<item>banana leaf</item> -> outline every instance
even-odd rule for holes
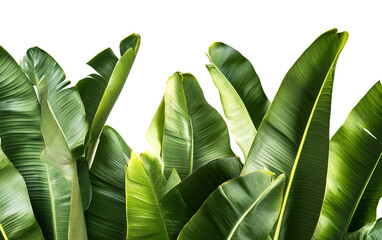
[[[337,33],[336,28],[323,34],[314,41],[290,69],[286,75],[271,105],[258,130],[242,172],[244,174],[254,170],[266,169],[277,174],[285,173],[288,183],[276,230],[274,239],[310,239],[313,235],[320,213],[325,191],[329,145],[329,124],[332,88],[335,68],[338,57],[348,37],[348,33]]]
[[[7,239],[18,240],[16,239],[35,240],[44,239],[42,232],[34,216],[27,189],[25,182],[23,178],[6,156],[0,146],[0,220],[0,238]],[[1,146],[1,138],[0,140],[0,144]]]
[[[281,205],[285,181],[285,175],[281,175],[276,179],[273,173],[263,170],[259,170],[243,175],[224,183],[209,196],[200,209],[185,226],[179,235],[178,240],[196,239],[200,240],[241,239],[267,239],[277,219]]]
[[[370,223],[358,230],[354,232],[348,233],[345,235],[344,240],[378,240],[382,239],[382,219],[378,219],[377,221]]]
[[[87,63],[89,65],[100,74],[93,74],[79,81],[76,86],[85,106],[86,114],[90,127],[86,145],[86,158],[90,166],[91,166],[96,145],[106,121],[124,85],[132,66],[138,51],[140,43],[140,36],[136,34],[132,34],[120,42],[120,50],[121,58],[118,59],[109,47],[97,55]]]
[[[327,188],[319,224],[315,234],[318,239],[341,239],[348,230],[351,221],[360,228],[376,219],[376,208],[382,193],[381,188],[381,176],[382,134],[381,121],[382,123],[382,87],[380,82],[377,82],[359,102],[351,112],[345,122],[332,138],[330,142],[330,148],[328,172]],[[359,215],[354,215],[358,206],[360,208]],[[352,232],[358,229],[353,226]]]
[[[194,172],[173,188],[162,198],[161,203],[167,211],[165,212],[166,216],[170,216],[171,221],[168,221],[167,228],[170,229],[169,234],[169,239],[176,239],[179,233],[184,226],[199,209],[200,207],[210,194],[221,184],[239,175],[242,168],[242,164],[238,158],[231,157],[227,158],[217,159],[210,162]],[[182,204],[175,204],[176,208],[172,207],[173,203],[181,201]]]
[[[165,213],[166,210],[161,203],[161,200],[168,190],[175,186],[179,182],[168,181],[163,174],[163,165],[160,161],[155,152],[148,151],[141,154],[139,158],[136,153],[133,151],[126,171],[126,205],[127,227],[127,239],[144,239],[161,240],[170,239],[169,236],[171,234],[167,228],[167,221],[171,221]],[[175,200],[170,206],[173,208],[178,209],[177,204],[182,202]]]
[[[70,200],[71,184],[54,168],[41,161],[40,157],[44,144],[40,129],[40,106],[35,92],[32,83],[37,83],[36,79],[28,80],[20,67],[10,55],[0,46],[0,116],[0,135],[4,152],[16,168],[22,175],[26,183],[35,216],[42,229],[45,238],[50,239],[67,239],[67,235],[68,229],[67,225],[69,216],[68,203]],[[47,63],[52,59],[48,55],[47,60],[37,61]],[[51,85],[52,90],[57,88]],[[53,69],[58,70],[56,65]],[[43,54],[39,55],[44,58]],[[34,51],[38,51],[36,47]]]
[[[252,65],[243,55],[233,48],[221,42],[215,42],[210,46],[208,51],[211,64],[206,65],[213,80],[215,85],[219,91],[224,112],[231,132],[234,138],[243,151],[245,159],[247,158],[250,148],[259,126],[270,104],[270,103],[263,90],[259,78]]]
[[[112,127],[105,126],[101,135],[99,143],[90,172],[90,178],[92,186],[92,200],[88,210],[85,213],[86,223],[89,239],[97,239],[124,240],[126,237],[126,214],[125,191],[125,167],[128,162],[131,155],[131,150],[126,144],[120,135]]]
[[[146,135],[147,139],[161,157],[165,166],[164,170],[165,176],[169,176],[174,167],[181,178],[183,179],[197,169],[214,159],[234,156],[230,146],[228,130],[224,121],[217,111],[208,104],[198,83],[194,76],[188,73],[184,74],[176,72],[168,81],[164,97],[154,117]]]

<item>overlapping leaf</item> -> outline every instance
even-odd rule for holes
[[[136,34],[132,34],[120,42],[120,52],[122,58],[118,59],[110,48],[104,50],[87,63],[100,74],[92,74],[86,78],[79,81],[76,86],[80,94],[85,107],[88,123],[89,121],[90,128],[86,146],[86,158],[90,166],[92,162],[93,154],[95,150],[97,142],[100,136],[105,123],[122,89],[133,64],[139,48],[140,42],[140,37]]]
[[[36,83],[37,79],[33,79],[29,82],[22,70],[10,55],[2,48],[0,48],[0,135],[2,138],[2,145],[5,153],[16,168],[22,175],[27,185],[29,195],[36,218],[39,223],[46,238],[51,239],[67,239],[67,221],[69,214],[67,205],[70,199],[70,182],[65,179],[57,170],[41,161],[40,156],[44,143],[40,130],[40,107],[35,92],[31,83]],[[48,64],[52,58],[47,57],[48,61],[36,61],[40,63],[44,62]],[[45,54],[37,54],[41,57]],[[33,51],[39,50],[35,47]],[[57,70],[57,67],[51,69]],[[31,72],[35,71],[31,68]]]
[[[285,175],[280,175],[276,180],[273,174],[267,171],[255,171],[233,179],[223,184],[210,195],[200,209],[185,226],[181,232],[178,239],[183,240],[204,239],[208,240],[233,239],[267,239],[277,219],[281,205],[285,181]]]
[[[94,162],[90,170],[90,176],[92,187],[92,201],[89,208],[85,213],[87,230],[90,239],[99,239],[122,240],[126,238],[126,213],[125,190],[125,167],[131,155],[131,150],[126,144],[118,133],[112,127],[105,126],[103,130],[97,150],[95,155]]]
[[[33,48],[28,51],[21,64],[23,69],[30,79],[31,83],[36,83],[41,107],[41,132],[44,138],[45,146],[41,154],[41,159],[60,173],[66,178],[64,180],[56,173],[49,181],[52,186],[57,183],[62,186],[65,192],[59,191],[62,196],[60,204],[60,212],[57,212],[56,205],[52,204],[53,225],[55,238],[82,239],[86,239],[86,230],[83,213],[83,209],[77,171],[77,160],[84,156],[84,142],[88,127],[85,117],[85,113],[80,96],[75,88],[63,88],[70,83],[65,80],[65,75],[63,71],[51,56],[39,48]],[[53,191],[57,189],[50,188],[50,198],[53,199],[58,196]],[[56,219],[56,215],[62,216]]]
[[[2,150],[0,145],[0,221],[0,234],[4,239],[17,240],[15,239],[35,240],[44,239],[42,232],[34,216],[31,204],[30,202],[26,185],[21,175],[9,160]],[[1,145],[1,138],[0,143]]]
[[[165,213],[171,219],[167,223],[167,227],[169,229],[169,235],[170,239],[176,239],[179,233],[184,226],[199,209],[208,196],[221,184],[239,175],[242,168],[242,164],[238,158],[230,157],[232,158],[225,158],[213,160],[204,166],[198,169],[173,188],[162,198],[161,203],[167,211]],[[182,204],[174,204],[174,202],[179,202]]]
[[[347,231],[352,219],[354,226],[350,231],[355,231],[355,226],[361,227],[366,224],[375,221],[376,215],[376,207],[381,196],[381,176],[380,176],[382,145],[382,130],[381,126],[382,118],[382,87],[380,82],[377,82],[361,100],[351,112],[345,122],[332,138],[330,143],[330,147],[327,188],[323,207],[318,228],[315,233],[318,239],[341,239]],[[359,206],[358,215],[353,216],[357,208]]]
[[[277,174],[285,173],[288,181],[284,200],[275,234],[275,239],[307,239],[312,237],[318,221],[325,190],[329,143],[329,125],[331,97],[335,66],[339,55],[347,39],[348,33],[337,33],[336,28],[323,34],[312,43],[291,68],[286,75],[269,109],[260,126],[243,169],[243,174],[258,169],[266,169]]]
[[[350,233],[346,234],[344,238],[344,240],[378,240],[382,239],[382,219],[379,219],[376,221],[368,224],[363,227],[357,231]]]
[[[162,158],[165,165],[165,175],[168,176],[174,167],[182,179],[210,161],[218,158],[234,156],[230,146],[228,131],[225,122],[215,109],[210,106],[205,99],[202,91],[196,79],[190,73],[182,74],[177,71],[168,81],[166,91],[162,101],[147,132],[146,136],[151,145],[155,148]]]
[[[245,159],[247,158],[250,148],[259,126],[270,104],[270,103],[263,90],[259,78],[250,62],[235,49],[221,42],[216,42],[209,47],[209,58],[212,65],[206,65],[214,82],[219,91],[222,104],[227,121],[231,132],[236,141],[243,151]]]
[[[169,239],[169,231],[167,228],[167,215],[163,213],[166,211],[161,203],[161,200],[166,193],[166,192],[179,182],[167,181],[163,173],[163,166],[154,152],[146,152],[141,154],[140,158],[133,152],[126,171],[126,204],[127,226],[127,239],[143,239],[162,240]],[[171,207],[176,209],[177,208],[176,204],[181,203],[180,201],[174,201]]]

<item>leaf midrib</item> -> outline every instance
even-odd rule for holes
[[[246,211],[239,219],[236,223],[232,230],[227,238],[227,240],[230,240],[233,236],[240,224],[249,213],[256,205],[261,199],[275,183],[277,181],[275,180],[262,192],[256,200]],[[224,191],[223,189],[224,194],[226,195]]]

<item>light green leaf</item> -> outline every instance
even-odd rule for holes
[[[382,219],[378,219],[378,221],[370,223],[371,224],[366,225],[357,231],[351,233],[347,233],[344,238],[344,240],[378,240],[382,239]]]
[[[52,167],[41,161],[40,155],[44,145],[40,130],[40,108],[35,91],[20,67],[15,61],[4,49],[0,47],[0,114],[2,117],[0,120],[0,136],[2,139],[2,146],[5,153],[16,168],[22,175],[27,185],[28,190],[35,216],[42,229],[45,238],[50,239],[67,239],[67,220],[69,216],[68,204],[70,200],[70,182],[68,181]],[[44,59],[52,59],[48,57]]]
[[[233,48],[221,42],[215,42],[209,48],[209,58],[212,65],[206,65],[214,82],[219,91],[223,109],[233,136],[243,152],[245,158],[247,158],[251,145],[256,134],[256,130],[259,126],[270,104],[270,103],[263,90],[259,78],[252,65],[243,55]]]
[[[286,173],[288,183],[274,239],[310,239],[313,235],[320,214],[325,191],[329,145],[329,124],[332,88],[335,68],[338,57],[348,37],[348,33],[337,33],[336,28],[323,34],[312,43],[291,68],[286,75],[269,109],[260,126],[243,169],[243,174],[254,170],[265,169],[277,174]]]
[[[34,216],[28,194],[27,188],[23,178],[6,156],[0,146],[0,221],[0,236],[7,240],[17,240],[15,239],[29,240],[44,239],[42,232]],[[1,138],[0,140],[0,144],[1,146]]]
[[[351,231],[355,231],[355,226],[362,226],[375,220],[376,216],[376,207],[381,194],[381,178],[380,174],[382,149],[382,130],[381,126],[382,118],[382,87],[380,82],[377,82],[361,100],[351,112],[345,122],[332,138],[330,142],[330,147],[328,173],[327,187],[321,216],[318,228],[316,232],[317,239],[341,239],[347,231],[351,221],[359,203],[362,204],[360,210],[365,212],[355,216],[353,220],[354,226]],[[364,191],[368,188],[368,192]]]
[[[161,240],[170,239],[166,224],[166,216],[161,201],[166,189],[167,180],[163,174],[163,165],[154,152],[145,152],[139,157],[133,151],[126,172],[126,198],[127,232],[127,239],[144,239]]]
[[[140,37],[136,34],[132,34],[120,42],[120,49],[121,57],[119,60],[110,48],[103,51],[88,62],[89,65],[101,75],[92,74],[88,77],[79,81],[76,86],[84,103],[87,117],[90,127],[89,133],[86,145],[86,158],[90,166],[91,166],[96,145],[106,121],[123,87],[135,59],[140,43]]]
[[[166,91],[163,99],[146,134],[148,140],[162,158],[165,166],[164,172],[167,177],[171,172],[175,167],[180,176],[183,179],[197,169],[214,159],[234,156],[230,146],[228,131],[225,122],[215,109],[209,105],[205,99],[202,91],[195,77],[188,73],[184,74],[177,72],[168,80]]]
[[[271,231],[277,219],[282,202],[282,198],[285,182],[285,175],[280,175],[276,180],[271,172],[261,170],[240,176],[224,183],[209,196],[200,209],[185,226],[178,237],[179,240],[196,239],[200,240],[241,239],[266,239]]]
[[[131,150],[127,145],[119,134],[111,127],[105,125],[100,140],[90,172],[90,176],[92,187],[92,200],[89,208],[85,213],[89,239],[97,239],[124,240],[126,237],[126,214],[125,191],[125,167],[128,162],[131,155]]]
[[[197,211],[210,194],[221,184],[239,175],[242,168],[242,164],[238,158],[230,157],[232,158],[225,158],[213,160],[204,166],[198,169],[186,178],[165,195],[162,199],[161,202],[165,210],[165,215],[170,217],[167,223],[170,239],[176,239],[179,233],[184,226]]]

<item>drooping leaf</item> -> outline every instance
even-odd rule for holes
[[[215,109],[209,105],[205,99],[202,91],[195,77],[188,73],[184,74],[177,72],[168,80],[166,91],[163,99],[146,134],[148,140],[162,158],[165,166],[164,172],[167,177],[174,167],[177,171],[182,180],[183,179],[197,169],[214,159],[234,156],[230,146],[228,131],[225,122]]]
[[[242,164],[238,158],[230,157],[232,158],[225,158],[213,160],[204,166],[198,169],[173,188],[162,198],[161,202],[166,210],[165,214],[169,216],[169,221],[166,221],[170,239],[176,239],[179,233],[184,226],[197,211],[210,194],[221,184],[239,175],[242,168]],[[174,204],[175,201],[179,204]]]
[[[382,130],[381,126],[382,118],[382,87],[380,82],[377,82],[360,101],[348,116],[345,122],[332,138],[330,142],[330,147],[328,173],[327,187],[322,212],[316,234],[319,239],[341,239],[348,230],[349,225],[358,206],[360,207],[359,215],[355,215],[353,221],[354,227],[349,231],[356,231],[355,226],[360,226],[358,229],[365,225],[371,221],[375,221],[376,215],[376,207],[381,194],[381,176],[380,176],[382,145]]]
[[[42,229],[45,238],[50,239],[67,239],[67,220],[69,217],[68,203],[70,200],[70,182],[68,181],[52,167],[41,161],[40,156],[44,143],[40,130],[40,107],[35,92],[31,83],[25,75],[20,67],[10,55],[0,46],[0,117],[0,136],[2,139],[2,146],[5,153],[16,168],[22,175],[26,183],[35,216]]]
[[[85,213],[87,227],[89,239],[97,239],[124,240],[126,237],[126,214],[125,191],[125,167],[128,162],[131,155],[131,150],[127,145],[119,134],[112,127],[105,126],[103,130],[90,172],[90,176],[92,187],[92,200],[89,208]]]
[[[96,146],[96,144],[100,136],[105,123],[122,89],[133,64],[139,48],[140,42],[140,37],[136,34],[132,34],[120,42],[120,52],[122,58],[118,59],[110,48],[103,51],[87,63],[100,74],[92,74],[86,78],[79,81],[76,86],[80,94],[85,106],[86,114],[90,127],[86,145],[86,158],[89,163],[89,167],[92,163],[93,156]]]
[[[209,58],[212,65],[206,65],[214,82],[219,91],[223,109],[233,136],[243,152],[246,159],[257,130],[270,104],[270,103],[263,90],[259,78],[252,65],[243,55],[233,48],[221,42],[215,42],[209,48]]]
[[[273,174],[267,171],[260,170],[243,175],[224,183],[209,196],[200,209],[185,226],[178,237],[179,240],[196,239],[200,240],[204,239],[208,240],[233,239],[266,239],[271,231],[277,219],[281,205],[285,181],[285,175],[280,175],[276,180]]]
[[[126,172],[126,204],[127,226],[127,238],[132,240],[137,239],[156,239],[161,240],[170,239],[166,223],[166,215],[162,205],[161,200],[165,193],[167,181],[163,173],[163,166],[159,159],[154,152],[145,152],[139,157],[133,151]],[[174,201],[175,204],[179,202]]]
[[[91,202],[92,194],[91,184],[89,174],[89,170],[87,162],[83,156],[82,158],[78,159],[77,162],[77,172],[80,189],[83,209],[85,212],[89,207]]]
[[[347,233],[344,238],[344,240],[378,240],[382,239],[382,219],[378,219],[377,221],[370,223],[367,225],[356,231],[351,233]]]
[[[337,33],[336,28],[323,34],[312,43],[291,68],[286,75],[270,107],[259,128],[244,166],[243,173],[247,173],[254,170],[266,169],[277,174],[286,173],[288,183],[274,239],[310,239],[313,235],[320,213],[325,191],[329,145],[329,125],[331,98],[335,66],[339,55],[348,37],[348,33]]]
[[[0,146],[0,234],[5,239],[29,239],[33,240],[44,239],[42,232],[34,216],[28,194],[27,188],[23,178],[6,156]],[[0,140],[0,144],[1,146],[1,138]]]

